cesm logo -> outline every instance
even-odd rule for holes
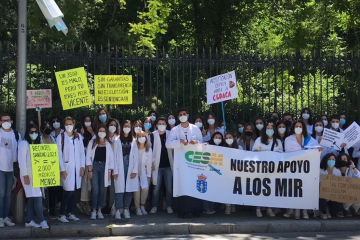
[[[223,164],[223,154],[219,154],[206,152],[199,152],[189,151],[185,153],[185,159],[189,162],[199,164],[209,165],[213,165],[222,166]]]

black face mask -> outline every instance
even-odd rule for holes
[[[51,134],[52,130],[48,128],[47,128],[44,130],[44,134],[49,135]]]
[[[349,165],[349,163],[341,160],[340,165],[340,167],[348,167]]]
[[[288,120],[287,120],[284,122],[286,127],[289,128],[291,127],[292,123],[292,121]]]
[[[252,136],[253,133],[250,131],[248,131],[244,133],[246,134],[244,135],[248,136]]]

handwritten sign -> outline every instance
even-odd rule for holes
[[[207,79],[206,83],[207,95],[207,104],[212,104],[236,98],[238,98],[237,82],[236,80],[235,71],[233,71],[228,73],[220,75]]]
[[[36,107],[47,108],[52,108],[52,93],[51,89],[43,89],[41,90],[27,90],[27,95],[26,108],[29,109],[35,109]]]
[[[329,147],[337,150],[341,150],[340,146],[341,146],[342,143],[344,143],[344,134],[339,132],[334,131],[330,129],[325,128],[323,134],[322,139],[320,143],[323,146]]]
[[[33,187],[36,188],[41,187],[60,186],[60,170],[58,153],[58,149],[56,144],[31,144],[30,147],[31,161],[32,167],[33,183]]]
[[[95,75],[95,104],[132,104],[132,75]]]
[[[343,177],[339,177],[334,175],[321,175],[320,194],[320,198],[330,200],[341,203],[345,203],[356,204],[360,203],[360,179],[354,178]]]
[[[344,132],[343,131],[344,137],[344,141],[347,145],[346,144],[346,148],[350,148],[351,147],[355,144],[360,141],[360,129],[359,125],[355,122],[353,122],[349,127],[348,126]]]
[[[60,94],[63,108],[63,110],[67,110],[90,105],[92,101],[90,93],[88,86],[86,74],[83,67],[64,71],[57,72],[55,73]]]

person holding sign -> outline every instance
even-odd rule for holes
[[[96,138],[91,140],[88,145],[86,153],[86,165],[88,169],[88,177],[91,181],[92,187],[92,193],[91,202],[92,212],[90,218],[91,220],[100,219],[105,219],[101,211],[105,205],[106,193],[106,189],[111,183],[111,173],[114,168],[114,156],[113,145],[110,141],[107,135],[106,125],[100,125],[98,130]]]
[[[246,125],[245,126],[244,131],[241,136],[241,137],[238,142],[238,145],[242,147],[244,150],[248,151],[252,151],[256,138],[254,126],[250,123]]]
[[[58,221],[64,223],[68,223],[68,220],[79,221],[79,219],[72,213],[73,207],[74,193],[75,189],[81,188],[81,179],[84,174],[85,168],[85,153],[82,136],[75,131],[75,120],[70,117],[66,117],[64,121],[65,128],[66,132],[59,135],[56,140],[59,154],[62,183],[64,191],[62,202],[61,201],[60,214]]]
[[[44,217],[43,211],[42,194],[41,188],[33,188],[33,178],[30,149],[31,145],[40,144],[40,136],[38,127],[35,125],[29,125],[26,131],[25,135],[25,139],[19,143],[18,152],[18,158],[20,173],[20,178],[23,185],[27,201],[26,220],[25,227],[33,228],[37,228],[48,229],[49,227]],[[34,212],[35,212],[40,221],[40,224],[36,224],[33,217]]]

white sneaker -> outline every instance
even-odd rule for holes
[[[157,207],[153,207],[150,212],[150,213],[154,214],[157,213]]]
[[[261,217],[262,217],[261,209],[256,209],[256,216],[260,218]]]
[[[130,219],[130,211],[127,209],[125,209],[123,214],[125,219]]]
[[[66,218],[69,220],[76,221],[77,221],[81,220],[78,218],[73,214],[72,214]]]
[[[147,215],[148,214],[147,211],[146,211],[144,206],[140,206],[142,207],[140,208],[143,215]]]
[[[96,211],[92,211],[91,214],[90,219],[92,220],[96,220],[97,212]]]
[[[322,214],[321,212],[321,218],[324,220],[328,219],[327,218],[327,214]]]
[[[225,214],[231,214],[231,205],[226,205]]]
[[[235,205],[231,205],[231,212],[234,213],[236,212],[236,206]]]
[[[117,210],[115,214],[115,219],[121,219],[121,214],[119,210]]]
[[[66,217],[67,216],[63,215],[59,217],[58,220],[60,222],[64,223],[68,223],[69,222]]]
[[[5,227],[4,223],[4,219],[2,218],[0,218],[0,228],[1,228]]]
[[[211,215],[215,213],[215,211],[214,210],[210,211],[212,210],[207,210],[205,211],[204,209],[203,213],[206,214]]]
[[[143,215],[141,210],[142,209],[138,208],[136,210],[136,215],[141,216]]]
[[[173,211],[172,207],[168,206],[170,207],[167,207],[167,212],[168,214],[172,214],[173,212]]]
[[[115,207],[115,203],[114,203],[111,208],[111,216],[115,216],[116,212],[117,211]]]
[[[304,209],[303,212],[303,218],[305,219],[309,219],[308,211]]]
[[[294,213],[293,209],[288,209],[287,211],[283,216],[287,218],[289,218],[294,215]]]
[[[6,226],[11,227],[15,226],[15,223],[12,222],[10,218],[6,217],[4,220],[5,227]]]
[[[326,211],[327,219],[331,219],[331,216],[330,211],[328,207],[326,207]]]
[[[98,211],[97,214],[97,218],[100,219],[104,219],[104,217],[101,211]]]
[[[40,223],[42,229],[49,229],[49,227],[46,221],[44,221]]]
[[[33,220],[29,223],[25,223],[25,227],[28,228],[39,228],[42,226],[38,224],[36,224]]]
[[[272,210],[273,209],[267,209],[267,216],[274,217],[275,217],[275,215]]]

